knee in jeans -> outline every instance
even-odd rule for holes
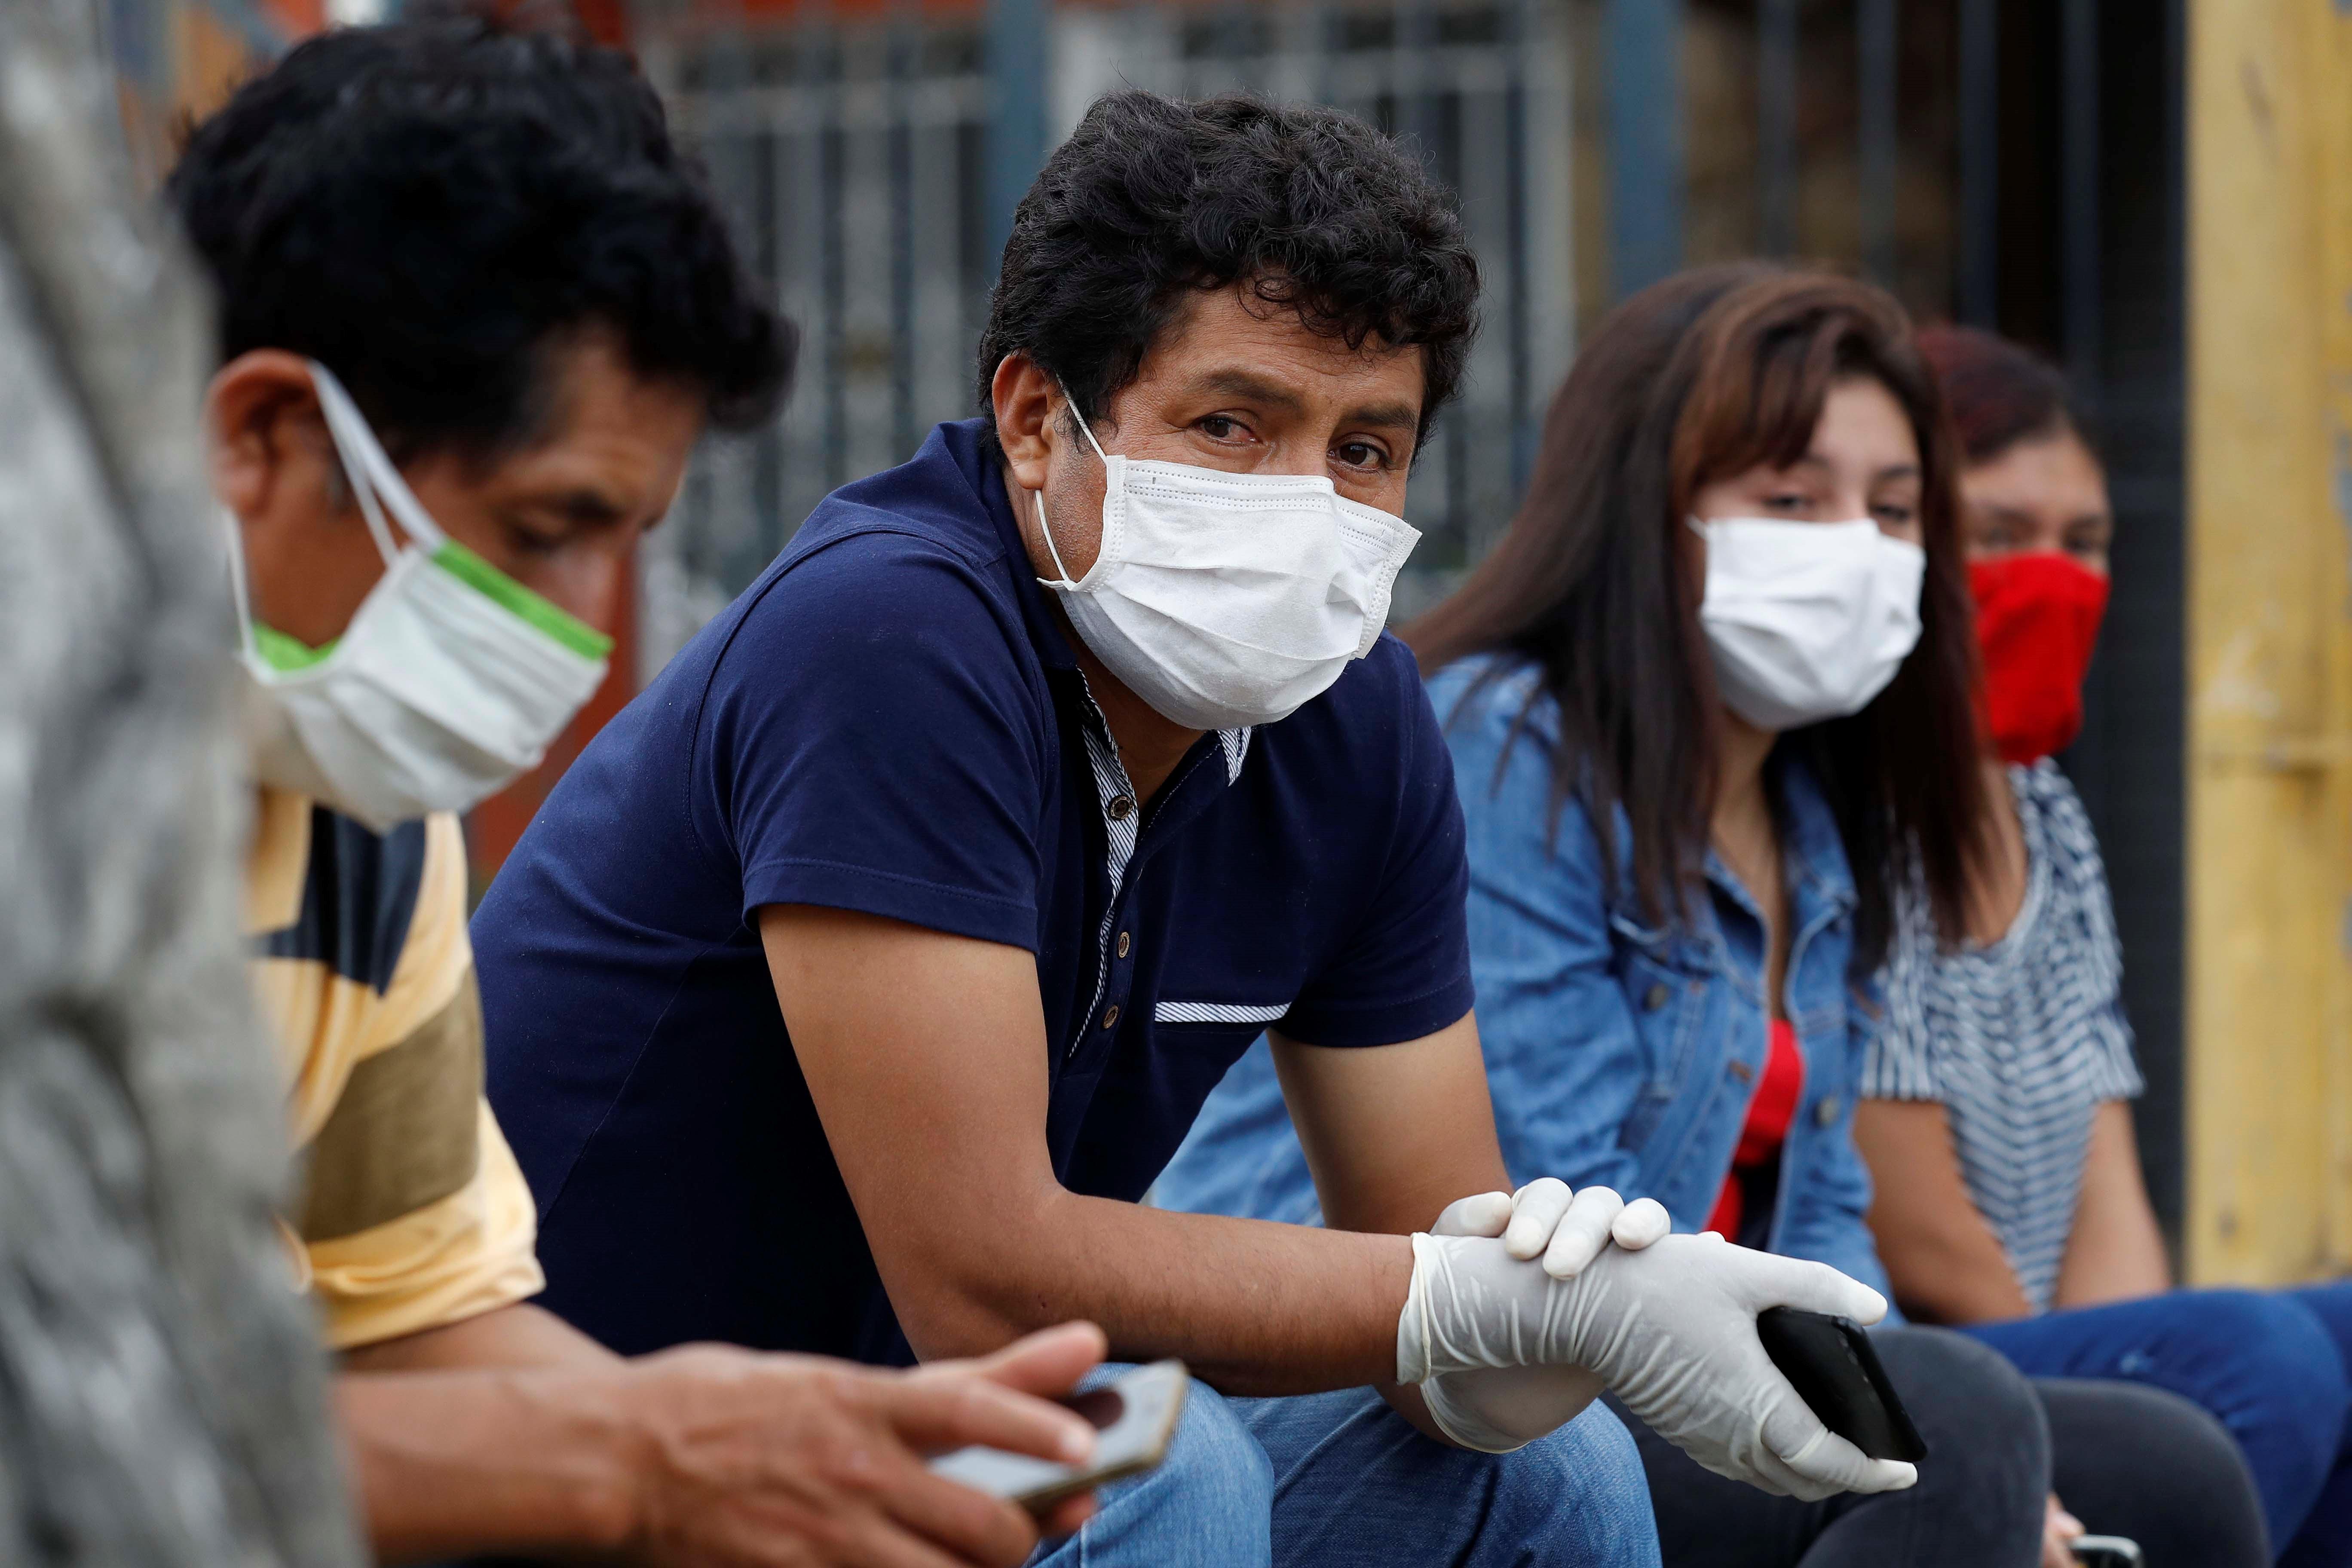
[[[1166,1460],[1151,1477],[1170,1495],[1171,1504],[1191,1511],[1197,1506],[1205,1514],[1226,1512],[1257,1519],[1259,1533],[1273,1504],[1274,1478],[1267,1454],[1216,1391],[1196,1381],[1191,1387],[1181,1422]]]
[[[1494,1466],[1493,1490],[1485,1529],[1490,1536],[1524,1541],[1537,1552],[1528,1562],[1586,1564],[1654,1563],[1655,1531],[1647,1479],[1634,1440],[1612,1411],[1597,1402],[1573,1421],[1517,1451],[1485,1462]]]
[[[2257,1291],[2223,1289],[2194,1292],[2202,1356],[2227,1367],[2232,1389],[2254,1415],[2310,1428],[2315,1436],[2331,1438],[2341,1430],[2352,1394],[2334,1338],[2313,1312],[2288,1297]]]

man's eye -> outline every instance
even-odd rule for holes
[[[1874,509],[1880,521],[1897,525],[1906,525],[1913,521],[1916,514],[1915,509],[1909,506],[1896,503],[1883,503]]]
[[[519,554],[538,557],[551,555],[561,552],[568,542],[567,535],[550,533],[518,524],[510,524],[507,531],[510,544]]]
[[[1810,498],[1793,492],[1784,492],[1767,496],[1765,504],[1769,508],[1783,510],[1801,510],[1809,505]]]
[[[1228,416],[1213,415],[1205,417],[1199,422],[1199,428],[1212,439],[1223,440],[1231,438],[1242,433],[1242,428],[1237,421]]]
[[[1340,445],[1336,450],[1336,455],[1343,465],[1353,468],[1378,467],[1385,460],[1385,454],[1381,447],[1367,442],[1348,442]]]

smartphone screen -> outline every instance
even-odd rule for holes
[[[1150,1468],[1162,1460],[1181,1415],[1190,1376],[1181,1362],[1167,1361],[1133,1369],[1106,1386],[1076,1394],[1062,1402],[1094,1424],[1098,1434],[1093,1462],[1081,1468],[986,1447],[968,1447],[934,1458],[929,1466],[936,1474],[993,1496],[1008,1498],[1038,1513],[1068,1497]]]

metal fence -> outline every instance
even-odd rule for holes
[[[974,354],[993,268],[984,169],[991,104],[981,19],[909,14],[855,16],[804,12],[719,30],[649,21],[639,43],[644,58],[740,225],[755,267],[806,334],[797,392],[780,426],[747,439],[709,444],[646,562],[642,655],[648,674],[775,555],[815,503],[834,487],[907,458],[933,423],[973,412]],[[1458,195],[1487,282],[1486,322],[1459,402],[1441,421],[1413,481],[1410,520],[1427,535],[1397,596],[1403,616],[1443,592],[1509,518],[1544,405],[1571,354],[1576,302],[1570,245],[1570,53],[1565,7],[1555,0],[1415,0],[1415,4],[1066,6],[1052,14],[1050,109],[1057,138],[1099,93],[1126,83],[1192,98],[1234,89],[1341,107],[1404,139]]]

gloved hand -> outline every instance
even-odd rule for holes
[[[1512,1257],[1525,1260],[1541,1256],[1546,1272],[1565,1279],[1581,1271],[1612,1238],[1628,1249],[1643,1248],[1671,1231],[1670,1216],[1655,1200],[1643,1198],[1627,1206],[1612,1188],[1594,1186],[1574,1192],[1555,1178],[1542,1178],[1509,1194],[1493,1191],[1449,1205],[1431,1229],[1433,1236],[1501,1237]],[[1424,1402],[1440,1429],[1462,1447],[1496,1454],[1514,1450],[1574,1419],[1601,1391],[1601,1378],[1586,1368],[1560,1364],[1472,1369],[1433,1376],[1421,1384]]]
[[[1900,1461],[1873,1460],[1825,1428],[1769,1359],[1756,1332],[1756,1315],[1775,1304],[1843,1315],[1868,1324],[1885,1315],[1885,1302],[1876,1292],[1825,1266],[1736,1247],[1716,1237],[1666,1236],[1643,1250],[1603,1249],[1573,1279],[1561,1280],[1512,1254],[1507,1242],[1482,1237],[1415,1235],[1413,1277],[1399,1327],[1399,1382],[1416,1383],[1475,1369],[1543,1365],[1581,1368],[1598,1375],[1638,1417],[1709,1469],[1774,1493],[1813,1500],[1841,1492],[1896,1490],[1916,1483],[1916,1468]]]

